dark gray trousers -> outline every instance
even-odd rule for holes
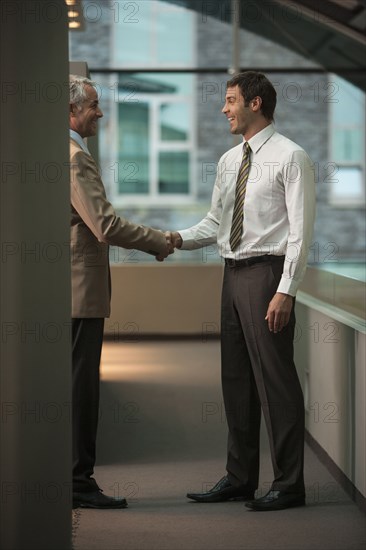
[[[293,358],[293,344],[295,321],[294,308],[289,323],[282,331],[276,334],[270,332],[265,317],[269,303],[276,292],[283,270],[283,260],[277,258],[247,267],[225,267],[222,296],[222,324],[221,328],[222,370],[222,382],[224,401],[229,431],[227,468],[229,479],[233,485],[244,485],[253,490],[258,488],[260,448],[260,422],[262,409],[268,433],[274,476],[271,489],[292,492],[304,492],[303,464],[304,458],[304,400]]]
[[[88,492],[98,490],[98,485],[92,476],[93,474],[96,456],[96,442],[99,408],[100,360],[103,336],[104,318],[74,318],[72,322],[72,405],[73,447],[73,492]]]

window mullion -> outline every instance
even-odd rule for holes
[[[158,162],[160,137],[159,132],[160,128],[159,123],[159,100],[151,99],[150,109],[149,136],[150,146],[149,144],[150,156],[150,168],[149,173],[150,183],[149,190],[150,188],[149,196],[156,198],[158,195],[158,187],[159,169]]]

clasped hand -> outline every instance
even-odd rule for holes
[[[171,254],[173,254],[175,250],[175,248],[180,248],[182,245],[182,239],[179,233],[177,232],[170,231],[166,231],[165,234],[166,242],[167,246],[166,249],[166,253],[157,255],[156,258],[157,261],[161,262]]]

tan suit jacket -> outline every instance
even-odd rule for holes
[[[117,216],[112,206],[106,197],[105,189],[96,164],[92,157],[85,152],[76,141],[70,139],[71,216],[71,262],[72,284],[72,318],[101,318],[110,316],[110,304],[111,292],[109,258],[109,244],[130,249],[137,249],[155,255],[162,253],[166,250],[166,240],[164,234],[160,231],[132,223],[123,218]]]

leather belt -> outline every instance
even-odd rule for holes
[[[232,258],[225,258],[225,265],[232,268],[239,267],[248,267],[255,264],[262,262],[271,261],[275,261],[284,260],[286,256],[268,255],[262,255],[260,256],[250,257],[246,259],[236,260]]]

